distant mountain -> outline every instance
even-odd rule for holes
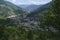
[[[41,6],[43,5],[17,5],[20,7],[24,9],[29,11],[33,11],[40,7]]]
[[[6,18],[12,16],[12,18],[15,14],[15,16],[19,14],[25,13],[25,10],[21,10],[23,9],[7,1],[1,0],[0,1],[0,18]]]
[[[51,6],[51,2],[49,3],[48,3],[44,5],[41,6],[34,11],[27,15],[29,17],[36,17],[37,16],[38,17],[42,15],[40,14],[47,13]]]
[[[29,6],[30,5],[16,5],[18,6],[25,9],[25,8]]]

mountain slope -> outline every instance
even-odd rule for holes
[[[6,18],[10,16],[17,16],[18,14],[22,14],[26,12],[27,11],[21,10],[23,9],[7,1],[1,0],[0,3],[0,18]]]
[[[46,4],[41,6],[34,11],[27,15],[29,17],[41,16],[41,14],[48,12],[49,8],[50,10],[51,4],[52,3],[48,3]]]

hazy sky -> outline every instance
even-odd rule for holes
[[[32,4],[38,5],[41,4],[45,4],[51,1],[52,0],[7,0],[13,3],[18,5],[25,4],[27,5]]]

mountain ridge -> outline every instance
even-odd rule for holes
[[[26,11],[19,7],[15,5],[10,2],[2,0],[0,2],[0,18],[7,18],[9,16],[21,14],[25,13]]]
[[[35,5],[31,4],[33,5],[17,5],[20,7],[26,10],[31,12],[35,10],[41,6],[43,5]]]
[[[51,6],[51,2],[49,3],[48,3],[44,5],[41,6],[34,11],[33,11],[29,14],[26,16],[30,17],[28,16],[32,17],[33,17],[33,16],[38,14],[39,15],[45,13],[47,13]]]

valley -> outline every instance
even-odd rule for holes
[[[60,3],[59,5],[60,1],[60,0],[57,1],[57,0],[52,1],[44,0],[45,1],[41,0],[29,0],[31,1],[27,0],[0,0],[0,40],[60,40]]]
[[[40,22],[39,22],[40,19],[43,16],[43,14],[48,12],[49,6],[50,6],[50,3],[44,5],[25,5],[25,6],[24,5],[20,5],[23,6],[23,7],[19,7],[19,6],[17,6],[7,1],[5,2],[5,4],[0,4],[0,6],[2,10],[1,11],[4,12],[4,14],[1,16],[2,17],[2,16],[6,18],[11,19],[15,21],[13,23],[17,25],[24,26],[24,28],[33,29],[36,30],[37,29],[40,30],[39,26]],[[6,11],[3,11],[5,9]],[[30,11],[29,9],[31,9]],[[5,12],[7,13],[5,14]],[[6,15],[6,17],[4,15]],[[26,7],[24,8],[24,7]],[[5,8],[3,9],[3,8]],[[45,12],[43,13],[43,12]],[[28,10],[28,11],[27,11]],[[36,11],[37,10],[37,11]],[[0,13],[1,14],[1,13]],[[4,19],[4,18],[3,19]]]

